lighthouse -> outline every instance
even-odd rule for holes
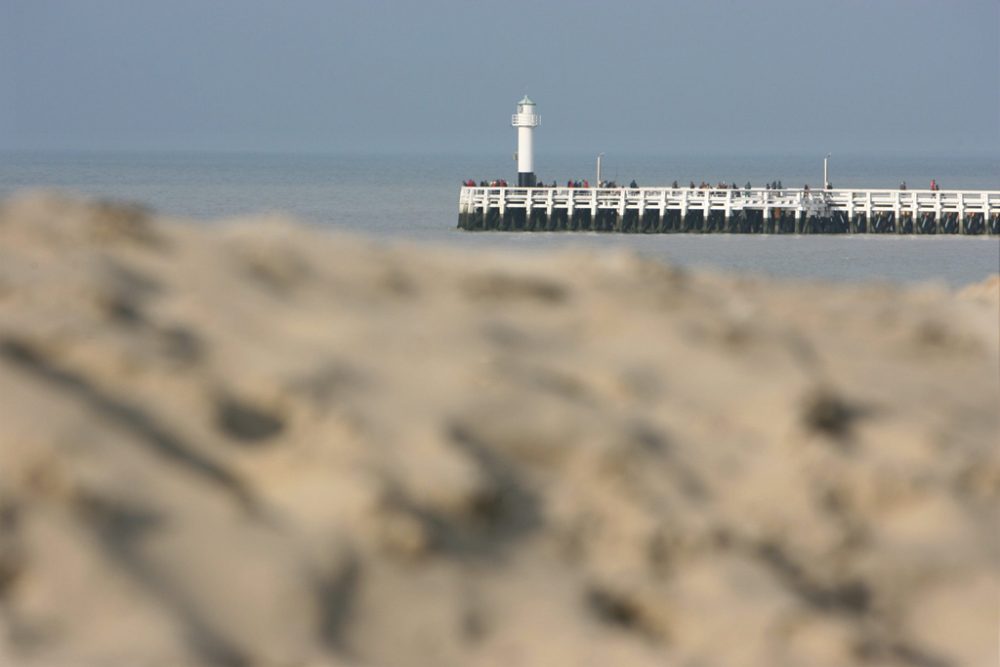
[[[536,183],[536,178],[533,167],[533,129],[540,124],[540,117],[536,112],[535,103],[526,95],[517,104],[517,111],[512,117],[512,125],[518,129],[518,147],[517,152],[518,174],[518,187],[533,187]]]

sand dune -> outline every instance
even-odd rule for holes
[[[0,664],[23,666],[510,666],[656,665],[933,667],[995,664],[997,652],[1000,471],[1000,280],[952,293],[944,288],[794,284],[681,271],[626,254],[564,253],[529,257],[383,245],[331,235],[276,219],[199,224],[156,219],[142,209],[33,194],[5,202],[0,215]]]

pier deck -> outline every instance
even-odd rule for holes
[[[592,231],[650,233],[693,232],[749,233],[870,233],[1000,235],[1000,191],[830,189],[826,190],[745,188],[706,189],[698,188],[670,188],[464,187],[460,191],[458,228],[469,230],[529,231]]]

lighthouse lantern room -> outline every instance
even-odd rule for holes
[[[526,95],[517,104],[517,112],[512,117],[512,125],[518,129],[518,147],[517,152],[518,174],[518,187],[532,187],[536,185],[536,178],[533,166],[533,129],[540,124],[540,117],[536,112],[535,103]]]

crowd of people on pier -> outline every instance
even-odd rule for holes
[[[721,181],[714,185],[706,181],[701,181],[697,186],[692,179],[687,187],[688,189],[711,190],[732,190],[737,191],[741,189],[735,182],[728,184]],[[588,179],[569,179],[564,186],[559,186],[554,179],[550,186],[541,181],[532,186],[538,188],[556,188],[560,187],[573,188],[591,188]],[[632,179],[628,186],[620,185],[615,181],[602,180],[597,184],[598,188],[610,189],[617,188],[627,188],[634,189],[640,187],[635,179]],[[505,188],[509,186],[506,180],[502,179],[480,180],[477,187],[493,187]],[[775,180],[764,184],[764,190],[783,190],[784,187],[781,180]],[[935,178],[931,179],[929,189],[933,191],[939,191],[940,187]],[[473,179],[463,180],[463,186],[470,187],[476,187],[478,183]],[[752,189],[751,181],[747,181],[742,189],[748,191]],[[903,191],[907,190],[907,183],[903,180],[898,188]],[[681,189],[678,181],[674,180],[670,186],[675,189]],[[827,182],[824,186],[826,190],[833,190],[833,183]],[[801,189],[806,192],[810,191],[810,185],[805,183]]]
[[[585,179],[569,179],[562,187],[554,180],[549,185],[542,181],[538,181],[533,187],[538,188],[557,188],[561,187],[569,188],[591,188],[589,180]],[[473,179],[466,179],[462,184],[466,187],[510,187],[505,179],[480,180],[478,183]],[[618,184],[615,180],[601,180],[596,187],[601,188],[624,188],[626,187],[634,189],[640,187],[634,178],[627,186]],[[678,187],[676,180],[673,187]]]
[[[504,179],[494,179],[489,181],[482,180],[478,183],[478,187],[509,187],[507,181]],[[468,179],[462,183],[464,187],[476,187],[477,185],[474,179]]]
[[[704,180],[697,184],[692,180],[686,187],[690,189],[709,190],[740,190],[741,188],[735,182],[727,183],[721,181],[714,185]],[[591,186],[587,179],[568,179],[564,186],[560,186],[553,180],[550,185],[540,181],[531,187],[540,188],[590,188]],[[605,189],[624,188],[635,189],[640,187],[636,180],[632,179],[628,185],[619,185],[615,180],[601,180],[595,187]],[[478,181],[478,187],[506,188],[510,187],[505,179],[484,180]],[[764,184],[764,190],[780,190],[784,189],[780,179]],[[464,187],[477,187],[475,179],[468,179],[462,182]],[[685,188],[675,179],[670,186],[675,189]],[[752,184],[748,180],[743,189],[752,190]],[[807,184],[802,187],[807,192],[811,187]],[[832,189],[832,184],[827,183],[826,189]],[[932,190],[935,186],[932,181]]]

